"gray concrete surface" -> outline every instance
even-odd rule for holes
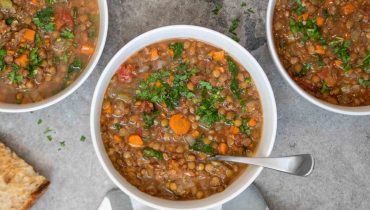
[[[279,74],[272,62],[267,48],[264,28],[267,0],[246,0],[248,7],[252,7],[255,13],[243,15],[239,0],[216,1],[223,4],[224,8],[219,16],[212,15],[214,1],[204,0],[139,0],[108,0],[110,12],[110,19],[108,40],[102,57],[94,72],[83,86],[71,96],[56,105],[34,113],[14,114],[0,114],[0,138],[39,171],[51,180],[51,187],[33,208],[33,210],[93,210],[97,208],[105,193],[114,187],[99,164],[93,149],[89,131],[89,108],[94,87],[104,67],[116,51],[137,35],[157,27],[174,24],[190,24],[204,26],[226,34],[231,20],[238,15],[242,17],[241,27],[237,30],[241,37],[240,43],[253,53],[262,66],[271,81],[275,93],[278,110],[278,129],[275,147],[272,155],[277,156],[301,153],[312,153],[316,158],[317,165],[313,174],[305,178],[292,176],[265,169],[255,182],[262,191],[271,209],[370,209],[370,117],[355,117],[336,114],[323,110],[309,103],[291,89]],[[49,142],[43,133],[47,126],[55,130],[53,141]],[[65,147],[59,151],[58,141],[65,141]],[[87,136],[86,142],[80,142],[80,135]],[[38,119],[44,120],[41,124],[37,124]]]

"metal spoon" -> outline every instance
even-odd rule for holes
[[[212,160],[226,161],[242,163],[254,165],[272,169],[283,172],[299,176],[308,176],[313,171],[314,165],[314,158],[309,154],[300,154],[302,155],[297,155],[284,157],[272,158],[245,157],[233,156],[225,156],[217,155],[209,158]]]

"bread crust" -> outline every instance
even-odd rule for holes
[[[48,180],[45,180],[39,187],[38,189],[31,194],[30,198],[26,201],[24,206],[20,209],[23,210],[29,210],[38,199],[44,194],[48,187],[50,183]]]
[[[4,191],[0,191],[2,196],[0,196],[0,202],[1,204],[1,199],[5,199],[5,206],[0,205],[0,209],[23,210],[29,210],[32,206],[45,192],[50,184],[50,182],[44,177],[38,174],[27,162],[20,158],[17,154],[13,152],[0,141],[0,184]],[[32,182],[38,184],[32,188]],[[17,201],[13,200],[18,197]]]

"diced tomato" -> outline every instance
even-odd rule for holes
[[[328,68],[324,68],[326,69],[322,69],[322,70],[317,72],[317,75],[321,78],[319,79],[324,80],[327,76],[328,78],[329,72],[330,74],[330,69]]]
[[[117,74],[119,81],[126,83],[130,83],[132,81],[133,73],[135,69],[135,66],[133,65],[130,64],[126,65],[122,65],[118,71]]]
[[[317,75],[321,78],[319,79],[324,80],[326,81],[328,86],[331,87],[333,87],[335,85],[336,81],[336,74],[335,72],[337,71],[333,70],[329,69],[330,68],[326,68],[322,70],[317,73]]]
[[[59,30],[63,28],[63,27],[67,27],[72,30],[73,30],[74,26],[74,23],[73,18],[71,14],[71,11],[64,7],[60,6],[59,6],[55,8],[55,22],[57,30]]]

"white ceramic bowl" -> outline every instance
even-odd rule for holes
[[[277,122],[276,106],[273,92],[269,82],[264,72],[252,55],[236,42],[224,35],[209,29],[195,26],[177,25],[179,26],[168,26],[152,30],[137,37],[124,46],[111,60],[100,77],[94,93],[91,109],[90,124],[94,148],[101,163],[104,169],[114,183],[124,192],[136,200],[148,206],[158,209],[197,209],[202,210],[214,207],[224,203],[235,197],[249,186],[256,178],[260,174],[262,167],[251,166],[236,180],[222,192],[200,200],[182,201],[175,201],[167,200],[151,196],[139,190],[128,182],[116,171],[107,155],[101,138],[100,125],[100,119],[103,97],[106,90],[112,77],[121,64],[128,58],[136,52],[149,45],[164,40],[178,38],[188,38],[200,40],[225,50],[248,70],[252,77],[259,92],[263,109],[264,118],[261,141],[257,149],[256,156],[263,157],[268,157],[274,145]]]
[[[310,102],[326,110],[342,114],[351,115],[370,115],[370,106],[350,107],[343,106],[331,104],[327,102],[317,98],[313,96],[308,93],[297,84],[289,75],[280,61],[279,57],[276,50],[272,31],[273,21],[274,10],[276,2],[276,0],[270,0],[268,6],[267,12],[266,23],[267,39],[270,52],[274,62],[278,68],[281,74],[293,89]]]
[[[86,67],[76,80],[66,88],[57,94],[43,100],[35,103],[25,104],[14,104],[0,103],[0,112],[16,113],[33,111],[45,108],[52,105],[57,103],[65,98],[71,94],[81,86],[86,80],[92,72],[97,64],[100,58],[104,48],[107,35],[109,18],[108,17],[108,9],[106,0],[98,0],[98,3],[100,15],[100,19],[99,32],[98,39],[96,45],[96,49],[94,53]]]

